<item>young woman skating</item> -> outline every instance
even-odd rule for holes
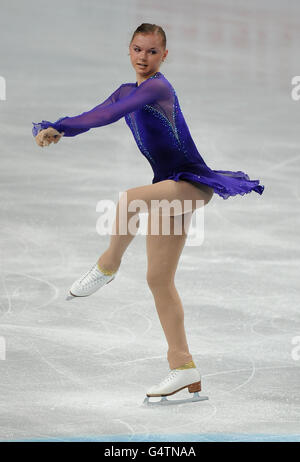
[[[126,215],[119,216],[119,210],[126,201],[127,207],[133,200],[142,200],[148,205],[148,232],[146,240],[148,262],[147,273],[147,281],[154,298],[159,318],[168,343],[168,351],[167,355],[170,371],[165,380],[147,390],[147,396],[167,396],[187,387],[190,392],[197,392],[201,390],[201,378],[188,347],[184,325],[184,314],[182,304],[174,283],[175,274],[180,256],[186,240],[187,228],[183,227],[182,235],[174,235],[175,221],[184,220],[190,221],[193,213],[199,206],[208,204],[215,192],[224,199],[238,194],[243,195],[252,191],[262,194],[264,189],[258,180],[251,180],[247,174],[241,171],[236,172],[210,169],[198,151],[183,116],[175,90],[164,74],[158,70],[167,57],[166,36],[162,28],[154,24],[143,23],[135,30],[129,45],[131,63],[136,73],[136,83],[123,83],[103,102],[89,111],[73,117],[63,117],[52,123],[45,120],[39,123],[33,123],[33,133],[39,146],[46,146],[53,142],[57,143],[62,137],[74,137],[93,128],[104,126],[117,121],[123,116],[132,133],[139,149],[150,163],[154,174],[152,184],[133,188],[126,191],[119,200],[116,211],[116,216],[108,248],[90,270],[73,283],[70,289],[70,297],[78,297],[89,296],[116,277],[125,251],[134,237],[133,233],[122,234],[118,233],[124,224],[119,220],[125,220],[125,229],[130,219],[138,213],[127,211]],[[176,199],[181,203],[185,214],[170,214],[171,227],[170,234],[151,234],[151,224],[154,214],[153,201],[166,200],[168,204]],[[189,210],[183,207],[186,200],[190,200],[191,205]],[[163,212],[158,216],[161,223],[163,219]]]

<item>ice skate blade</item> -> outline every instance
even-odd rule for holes
[[[67,295],[68,296],[64,299],[68,301],[73,299],[76,298],[76,297],[71,294]]]
[[[67,301],[77,298],[84,298],[89,296],[91,295],[80,296],[74,295],[70,293],[69,292],[69,296],[68,294],[65,300],[69,300]]]
[[[202,401],[210,399],[207,397],[209,396],[202,396],[197,392],[195,392],[192,398],[181,399],[177,400],[173,399],[168,400],[166,396],[162,396],[160,401],[152,401],[151,403],[150,399],[151,397],[146,396],[143,402],[143,406],[163,406],[177,404],[182,404],[186,403]]]

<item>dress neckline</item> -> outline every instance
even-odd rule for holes
[[[136,80],[135,86],[138,88],[139,87],[148,80],[156,77],[162,74],[160,73],[162,72],[157,71],[159,72],[157,72],[153,75],[142,82],[141,83],[140,85],[137,85],[137,81]]]

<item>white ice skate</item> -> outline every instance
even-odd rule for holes
[[[152,405],[164,405],[177,404],[207,400],[208,396],[200,396],[199,393],[201,390],[201,376],[198,370],[195,368],[183,369],[172,369],[164,380],[157,385],[150,388],[147,392],[143,404],[147,406]],[[179,400],[168,400],[167,397],[178,392],[186,387],[190,393],[194,393],[193,397]],[[161,397],[161,400],[152,402],[148,399],[151,397]]]
[[[103,271],[99,269],[97,262],[93,267],[80,278],[74,282],[70,289],[69,294],[66,298],[66,300],[70,300],[76,297],[85,297],[91,295],[99,289],[113,280],[118,272],[118,270],[114,273],[110,271]]]

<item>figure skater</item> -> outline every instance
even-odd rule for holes
[[[94,128],[114,123],[123,117],[132,132],[139,149],[150,163],[154,173],[152,184],[130,189],[122,194],[117,205],[115,221],[108,248],[100,257],[95,265],[70,287],[70,297],[78,297],[89,296],[114,279],[120,266],[123,254],[136,234],[118,234],[122,219],[126,221],[126,229],[131,218],[139,213],[126,211],[125,216],[119,217],[119,208],[125,204],[129,205],[132,200],[142,200],[148,205],[148,233],[146,237],[146,244],[148,264],[147,269],[147,282],[154,298],[157,311],[168,345],[167,357],[170,368],[169,373],[165,379],[147,391],[147,396],[167,396],[187,387],[190,393],[201,391],[201,377],[188,347],[184,325],[184,313],[181,301],[174,283],[175,274],[180,256],[186,241],[187,229],[183,229],[181,235],[172,234],[177,220],[190,219],[196,209],[209,203],[215,192],[224,199],[238,194],[243,195],[252,191],[262,194],[265,186],[259,185],[259,180],[250,180],[248,175],[240,171],[211,170],[202,158],[195,145],[183,116],[175,90],[168,80],[159,70],[167,55],[165,31],[156,24],[143,23],[134,31],[129,47],[131,63],[136,73],[136,83],[122,83],[106,100],[89,111],[73,117],[63,117],[52,123],[45,120],[39,123],[33,123],[33,134],[38,145],[42,147],[59,141],[63,137],[72,137]],[[183,205],[185,200],[190,200],[191,208],[182,215],[170,214],[171,227],[169,235],[161,233],[151,235],[151,223],[154,210],[152,200],[172,202],[176,198]],[[158,219],[163,221],[163,212]]]

